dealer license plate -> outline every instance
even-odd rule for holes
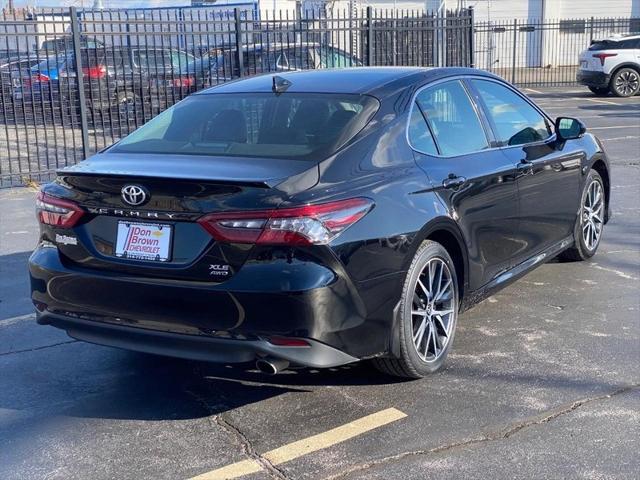
[[[115,253],[117,257],[127,258],[150,261],[165,262],[170,260],[172,229],[172,225],[119,221],[116,240],[116,248]]]

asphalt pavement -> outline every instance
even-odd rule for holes
[[[606,227],[598,254],[587,263],[550,262],[461,316],[453,349],[443,370],[421,381],[399,381],[380,375],[366,363],[322,371],[301,368],[268,378],[247,365],[217,365],[151,356],[77,342],[58,330],[35,324],[29,299],[26,261],[38,238],[33,208],[34,192],[28,189],[0,190],[0,479],[174,479],[235,477],[245,479],[370,479],[547,478],[618,479],[639,478],[640,430],[640,98],[595,97],[579,87],[524,90],[552,115],[581,117],[591,131],[603,140],[612,164],[612,220]]]

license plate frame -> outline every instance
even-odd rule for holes
[[[171,256],[173,244],[173,225],[161,223],[139,222],[135,221],[119,220],[117,224],[116,235],[116,241],[114,249],[114,253],[116,257],[129,260],[143,261],[155,263],[166,263],[171,261]]]

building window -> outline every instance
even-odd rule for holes
[[[585,33],[586,29],[586,20],[560,20],[559,24],[559,28],[561,33],[572,34],[581,34]]]
[[[630,33],[640,33],[640,18],[633,18],[631,19],[630,20],[630,25],[629,27]]]

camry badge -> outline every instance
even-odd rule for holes
[[[143,187],[136,185],[124,185],[121,190],[121,195],[124,202],[132,206],[139,206],[143,204],[147,201],[148,197],[147,191]]]

